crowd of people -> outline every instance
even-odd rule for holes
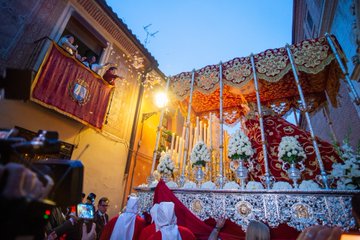
[[[154,240],[176,240],[180,239],[187,240],[198,239],[188,226],[178,225],[177,217],[175,213],[176,203],[170,201],[166,201],[154,204],[150,210],[150,215],[146,216],[147,213],[139,213],[139,197],[131,195],[128,199],[127,204],[123,211],[118,215],[109,220],[107,212],[110,202],[107,197],[102,197],[96,202],[96,194],[91,193],[86,197],[82,193],[82,203],[91,206],[93,217],[87,221],[79,218],[74,207],[63,209],[59,207],[52,209],[50,217],[44,232],[44,239],[50,240],[59,239],[104,240],[127,240],[136,239],[143,240],[147,239]],[[39,180],[36,174],[30,169],[20,164],[14,163],[9,163],[5,165],[0,165],[0,179],[6,174],[9,181],[5,181],[0,196],[0,200],[13,200],[25,197],[33,199],[45,199],[47,192],[46,188]],[[342,239],[343,233],[339,227],[330,227],[323,225],[316,225],[303,230],[296,239],[301,240],[337,240]],[[251,221],[248,225],[246,232],[246,240],[264,240],[271,239],[271,232],[268,226],[260,221]],[[208,237],[208,240],[218,240],[225,223],[226,218],[219,218]],[[354,195],[352,198],[352,211],[357,228],[360,222],[360,195]],[[345,234],[360,234],[356,230],[355,232]]]
[[[75,56],[77,60],[78,60],[85,66],[93,71],[93,72],[98,74],[101,69],[106,69],[106,71],[103,75],[103,79],[108,83],[111,85],[115,85],[115,80],[118,79],[122,79],[124,78],[116,73],[117,69],[111,62],[103,63],[105,64],[100,64],[97,62],[97,58],[95,55],[87,56],[81,56],[78,51],[78,45],[74,45],[75,38],[71,35],[64,35],[58,42],[59,45],[71,55]]]
[[[93,223],[93,228],[89,231],[83,227],[81,232],[86,239],[115,240],[178,240],[193,240],[197,239],[193,232],[188,227],[177,224],[177,218],[175,212],[175,204],[172,202],[162,202],[154,204],[150,210],[150,218],[146,218],[143,214],[140,214],[138,206],[139,198],[133,195],[128,198],[127,204],[124,211],[110,220],[106,212],[109,205],[109,200],[104,197],[99,200]],[[297,238],[299,240],[337,240],[341,239],[342,231],[339,227],[330,227],[322,225],[315,225],[304,230]],[[247,228],[245,238],[247,240],[271,240],[270,228],[265,223],[258,221],[250,221]],[[220,239],[219,234],[224,226],[226,218],[219,218],[209,236],[207,240],[215,240]],[[356,223],[359,224],[359,205],[360,195],[355,195],[352,201],[353,213]],[[92,204],[92,200],[87,203]]]

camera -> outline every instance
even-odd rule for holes
[[[48,222],[51,215],[55,207],[77,205],[81,200],[81,196],[83,184],[83,166],[81,161],[60,159],[45,159],[33,161],[26,159],[26,155],[37,154],[54,154],[60,152],[60,146],[57,132],[52,132],[41,130],[40,129],[36,137],[29,141],[22,137],[18,137],[16,129],[0,129],[0,164],[6,164],[10,162],[15,162],[23,165],[31,170],[36,174],[38,179],[46,186],[50,177],[54,184],[45,200],[37,200],[26,197],[19,199],[6,199],[1,194],[3,188],[8,180],[8,175],[5,173],[0,176],[0,211],[2,213],[0,217],[0,231],[4,239],[14,239],[19,236],[30,236],[34,239],[42,239],[44,235],[45,226]]]

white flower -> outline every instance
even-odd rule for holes
[[[166,154],[162,154],[162,156],[160,158],[159,163],[157,167],[157,171],[161,174],[172,174],[174,169],[174,164],[169,153],[164,153]]]
[[[321,189],[319,185],[312,180],[303,180],[299,186],[299,189],[304,190],[317,190]]]
[[[345,163],[335,163],[332,165],[333,169],[331,174],[337,181],[337,188],[342,190],[349,189],[353,190],[354,189],[359,189],[360,187],[358,183],[358,179],[360,176],[360,155],[354,152],[352,148],[346,143],[339,149],[339,155],[344,162]]]
[[[232,159],[232,160],[236,160],[240,158],[243,160],[246,160],[250,158],[254,154],[254,150],[252,149],[250,140],[249,139],[242,131],[238,130],[231,136],[228,146],[228,157]]]
[[[246,189],[249,190],[253,190],[264,189],[263,185],[259,182],[253,181],[249,181],[246,186]]]
[[[216,186],[213,182],[209,181],[206,182],[201,185],[202,190],[203,189],[215,189],[216,187]]]
[[[285,190],[292,189],[292,186],[287,182],[281,181],[277,181],[279,182],[275,182],[273,185],[272,189],[277,190]]]
[[[198,141],[195,145],[191,153],[190,158],[192,164],[195,165],[202,165],[204,166],[206,162],[210,162],[210,155],[209,151],[207,147],[203,141]]]
[[[229,189],[236,190],[240,189],[240,187],[236,182],[232,181],[227,183],[226,183],[223,188],[224,189]]]
[[[185,189],[192,189],[198,187],[195,185],[197,184],[191,181],[189,181],[185,183],[183,187]]]
[[[303,148],[296,138],[297,137],[288,136],[282,137],[282,138],[278,148],[278,156],[279,160],[290,163],[296,163],[305,159],[306,155]]]

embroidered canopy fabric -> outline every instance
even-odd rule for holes
[[[248,111],[247,104],[256,102],[256,94],[254,86],[254,75],[250,56],[233,59],[216,65],[210,65],[195,71],[192,105],[192,113],[197,116],[206,116],[208,112],[219,113],[220,91],[219,87],[220,65],[222,65],[224,119],[229,124],[233,123]],[[311,112],[326,101],[326,93],[332,105],[337,106],[336,98],[339,88],[339,80],[341,72],[326,37],[322,37],[305,41],[289,46],[299,73],[300,84]],[[270,49],[255,55],[254,60],[259,86],[260,97],[262,105],[270,107],[280,115],[284,114],[292,107],[299,108],[299,96],[290,61],[285,47],[274,49]],[[191,86],[192,72],[183,72],[170,78],[170,89],[180,104],[181,110],[186,113],[189,103],[189,98]],[[340,52],[340,48],[335,37],[331,36]]]

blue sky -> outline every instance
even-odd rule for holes
[[[291,42],[292,16],[292,0],[169,0],[105,0],[144,45],[147,34],[143,27],[152,24],[147,30],[151,33],[158,32],[154,37],[150,37],[146,47],[159,63],[159,69],[166,75],[174,75],[182,72],[201,68],[205,66],[227,61],[236,57],[248,56],[252,53],[258,53],[270,48],[277,48]]]

